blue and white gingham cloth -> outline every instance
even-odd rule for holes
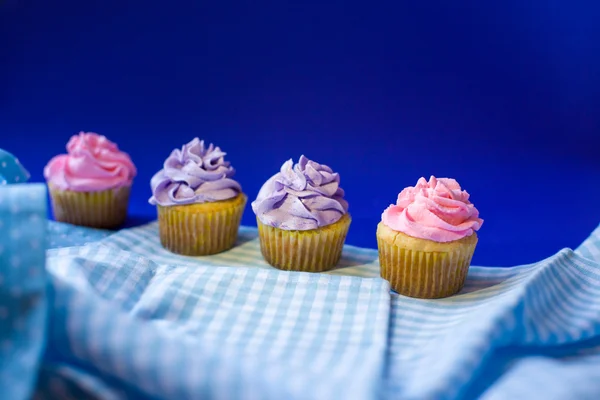
[[[239,244],[227,253],[196,259],[170,254],[159,246],[156,223],[111,234],[52,224],[46,239],[45,192],[39,185],[11,185],[0,187],[0,223],[13,229],[0,229],[0,243],[5,244],[0,260],[0,394],[11,399],[39,398],[158,399],[465,399],[480,397],[486,399],[600,399],[600,227],[575,251],[566,249],[539,263],[511,268],[471,268],[465,289],[457,296],[439,300],[421,300],[390,294],[388,283],[378,278],[377,251],[346,246],[340,268],[328,274],[282,272],[269,267],[261,258],[254,228],[241,228]],[[47,240],[54,248],[47,251],[44,269],[44,245]]]

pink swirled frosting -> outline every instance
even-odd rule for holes
[[[416,238],[426,239],[438,242],[448,242],[461,239],[471,235],[481,227],[483,220],[479,218],[479,212],[469,200],[469,194],[461,188],[456,180],[448,178],[436,178],[432,175],[428,181],[424,178],[420,178],[415,187],[406,187],[398,196],[397,203],[388,207],[382,214],[382,220],[385,225],[394,230]]]
[[[44,175],[48,183],[62,190],[81,191],[101,191],[131,185],[137,171],[128,154],[119,150],[117,145],[109,140],[104,136],[93,133],[81,132],[77,135],[72,136],[66,147],[68,154],[61,154],[51,159],[44,169]]]

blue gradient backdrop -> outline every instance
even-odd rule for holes
[[[354,220],[348,239],[349,244],[375,247],[375,228],[382,210],[395,199],[400,189],[430,175],[455,177],[471,194],[485,221],[473,263],[506,266],[537,261],[564,247],[577,246],[600,221],[600,3],[546,0],[520,1],[326,1],[134,1],[0,0],[0,146],[17,154],[32,173],[34,181],[43,181],[42,170],[49,158],[61,152],[70,135],[84,129],[104,133],[129,152],[140,170],[131,204],[132,224],[154,217],[155,211],[148,203],[149,179],[172,149],[197,136],[216,143],[226,150],[248,195],[253,199],[262,183],[287,159],[303,153],[340,171]],[[243,223],[256,224],[248,206]]]

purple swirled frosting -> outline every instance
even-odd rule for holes
[[[310,160],[304,156],[301,156],[298,163],[294,165],[291,159],[284,163],[280,171],[268,180],[262,187],[256,199],[252,204],[252,208],[257,217],[263,224],[285,230],[308,230],[315,229],[337,222],[348,210],[348,204],[344,199],[344,192],[340,185],[340,176],[329,167]]]
[[[225,152],[211,144],[207,147],[197,137],[185,145],[180,149],[175,149],[165,161],[162,169],[152,177],[151,182],[152,196],[149,200],[149,204],[165,206],[183,205],[219,201],[233,198],[242,192],[240,184],[232,178],[235,173],[229,162],[224,161]]]

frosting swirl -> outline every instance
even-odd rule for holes
[[[165,161],[162,169],[153,176],[150,183],[153,195],[149,200],[150,204],[163,206],[184,205],[225,200],[233,198],[242,192],[240,184],[232,178],[235,173],[235,169],[231,167],[229,162],[224,161],[225,152],[211,144],[206,148],[204,141],[195,138],[180,149],[175,149]]]
[[[340,185],[340,179],[339,174],[333,172],[330,167],[314,162],[302,155],[298,163],[294,165],[291,159],[285,162],[278,173],[265,182],[252,205],[252,209],[263,224],[286,230],[311,230],[337,222],[348,210],[348,204],[344,199],[344,192]]]
[[[49,183],[62,190],[83,191],[99,191],[131,185],[137,171],[128,154],[119,150],[117,145],[109,140],[104,136],[89,132],[87,133],[81,132],[77,135],[72,136],[67,145],[67,154],[58,155],[49,161],[44,170],[44,176]]]
[[[393,230],[401,232],[413,237],[440,242],[448,242],[461,239],[471,235],[481,227],[483,220],[479,218],[479,212],[469,200],[469,194],[460,187],[456,180],[447,178],[436,178],[432,175],[428,181],[420,177],[415,187],[406,187],[398,196],[397,203],[388,207],[382,214],[382,222]]]

